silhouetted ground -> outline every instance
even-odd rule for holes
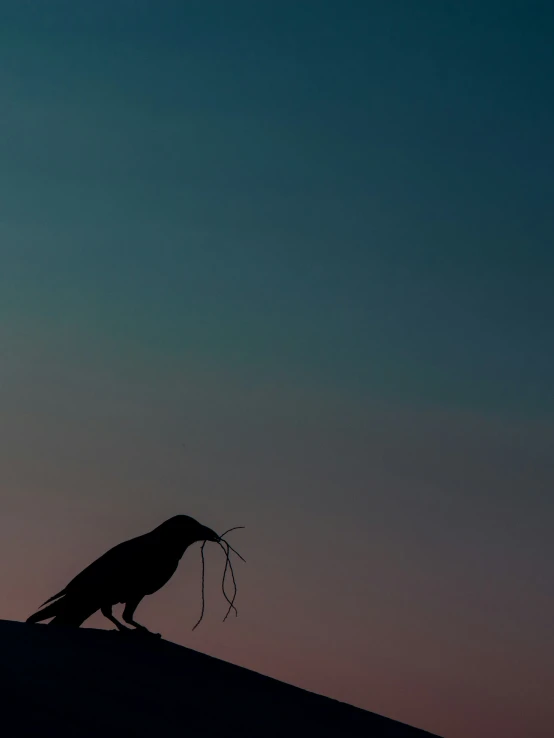
[[[15,738],[22,736],[68,738],[131,738],[177,736],[184,738],[260,738],[282,736],[350,738],[431,738],[431,734],[357,708],[300,689],[248,670],[165,641],[101,630],[55,627],[0,621],[1,664],[0,669],[0,726],[3,735]]]

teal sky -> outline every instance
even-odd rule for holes
[[[461,735],[541,738],[552,709],[516,663],[528,663],[528,671],[551,678],[552,556],[554,401],[554,289],[554,135],[554,10],[551,2],[382,2],[346,0],[65,1],[0,0],[0,391],[5,545],[14,557],[27,540],[45,535],[42,550],[2,575],[11,594],[10,617],[22,619],[81,562],[124,537],[139,534],[174,512],[192,513],[214,528],[245,523],[244,626],[212,623],[192,642],[184,623],[183,584],[151,611],[176,640],[454,738]],[[319,602],[335,585],[328,621]],[[506,718],[499,713],[512,694],[521,701]],[[331,639],[337,644],[324,659],[320,646]],[[296,631],[288,621],[305,612]],[[416,682],[417,700],[406,696]]]

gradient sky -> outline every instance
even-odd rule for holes
[[[232,538],[249,563],[237,567],[239,618],[222,624],[221,551],[208,552],[208,607],[204,624],[191,634],[200,609],[200,555],[190,549],[169,585],[140,606],[138,617],[169,639],[451,738],[545,738],[553,732],[554,500],[554,289],[554,94],[554,9],[551,2],[312,0],[13,0],[0,0],[0,370],[1,618],[23,619],[103,550],[183,512],[217,529],[247,525]]]

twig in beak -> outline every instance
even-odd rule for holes
[[[201,551],[202,567],[202,607],[200,617],[192,629],[194,631],[203,619],[205,606],[205,567],[204,548],[206,544],[205,540],[202,544],[200,551]]]

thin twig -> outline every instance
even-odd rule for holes
[[[231,550],[244,562],[246,563],[246,560],[242,557],[238,551],[231,546],[227,541],[224,541],[225,543],[229,548]]]
[[[236,616],[238,616],[238,611],[234,606],[234,602],[236,598],[237,592],[237,586],[231,561],[230,557],[228,552],[227,552],[229,568],[231,575],[234,587],[234,593],[231,601],[230,606],[225,616],[224,621],[226,620],[231,611],[232,607],[235,611]],[[229,548],[229,545],[226,541],[227,545]]]
[[[202,606],[201,613],[200,617],[192,629],[194,631],[203,619],[205,606],[205,569],[204,548],[206,544],[206,541],[204,541],[200,549],[201,553],[202,567]]]
[[[222,538],[228,533],[235,530],[239,529],[243,529],[246,527],[244,526],[237,526],[227,530],[227,531],[221,534],[220,538]]]
[[[222,543],[218,542],[222,549],[223,549],[226,556],[226,562],[222,580],[222,591],[226,600],[231,608],[234,609],[236,614],[238,615],[237,610],[233,603],[229,598],[226,592],[225,587],[225,583],[227,570],[230,565],[230,561],[228,549],[226,549]]]

